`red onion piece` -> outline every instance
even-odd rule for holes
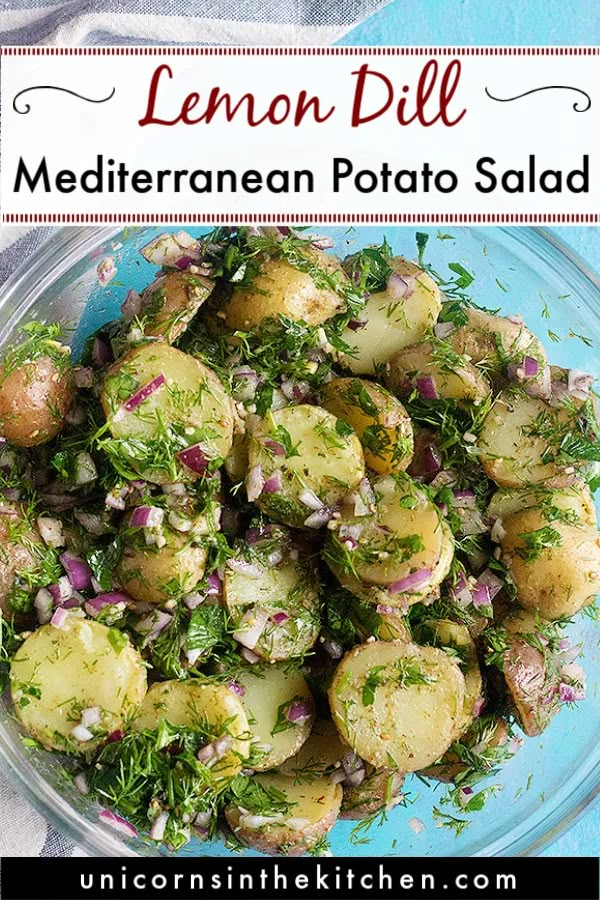
[[[265,611],[257,608],[253,610],[249,610],[241,619],[239,626],[233,634],[233,638],[246,649],[253,651],[259,640],[267,624],[269,617]]]
[[[393,271],[388,280],[386,287],[386,291],[393,299],[409,299],[415,291],[416,285],[416,276],[407,275],[403,276]]]
[[[426,827],[422,820],[416,817],[413,817],[406,822],[413,832],[417,835],[425,831]]]
[[[561,702],[570,703],[576,701],[576,690],[574,686],[566,683],[562,681],[559,685],[559,698]]]
[[[72,587],[75,591],[86,590],[91,588],[92,571],[87,562],[81,558],[67,551],[60,556],[60,561],[66,572]]]
[[[69,616],[68,611],[62,607],[58,607],[55,611],[50,620],[50,623],[52,626],[60,629],[63,628]]]
[[[323,507],[310,514],[304,521],[303,525],[308,528],[314,529],[318,529],[326,525],[331,519],[334,513],[334,509],[330,507]]]
[[[362,768],[352,773],[345,778],[345,783],[352,787],[356,787],[360,786],[363,782],[366,776],[366,772],[364,768]]]
[[[134,838],[138,836],[138,833],[134,826],[130,824],[127,820],[110,810],[106,809],[100,812],[99,819],[101,820],[110,826],[115,830],[127,837]]]
[[[537,376],[539,369],[539,365],[538,360],[534,358],[529,356],[525,356],[523,363],[523,370],[525,378],[533,378]]]
[[[284,395],[288,400],[300,402],[306,398],[310,391],[310,387],[307,382],[297,381],[290,379],[286,379],[281,382],[281,389]]]
[[[156,817],[153,821],[149,833],[149,837],[155,841],[162,841],[164,837],[169,818],[169,812],[163,811],[156,816]]]
[[[471,508],[475,506],[476,500],[476,496],[474,492],[469,490],[455,490],[453,493],[453,506],[460,508]]]
[[[133,626],[136,631],[144,636],[144,645],[151,643],[172,623],[173,616],[161,610],[157,610],[140,620]]]
[[[246,688],[240,683],[232,679],[227,685],[230,690],[235,694],[241,697],[245,696],[246,692]]]
[[[368,324],[368,320],[366,319],[352,319],[348,322],[347,326],[351,331],[355,332],[363,328]]]
[[[314,491],[307,489],[301,492],[298,499],[304,505],[313,511],[317,511],[323,509],[324,505]]]
[[[252,651],[246,647],[242,647],[240,654],[248,663],[252,665],[256,664],[260,661],[260,657]]]
[[[569,394],[577,399],[584,401],[588,398],[591,387],[595,380],[595,377],[579,370],[574,369],[570,369],[568,375],[567,390]]]
[[[256,465],[250,469],[246,478],[246,489],[247,497],[250,502],[256,501],[263,491],[264,483],[261,465]]]
[[[284,711],[285,718],[291,723],[299,725],[303,724],[311,718],[313,710],[312,711],[312,706],[309,702],[301,700],[295,700]]]
[[[282,477],[281,472],[277,471],[264,481],[263,490],[264,493],[278,493],[282,488]]]
[[[524,320],[522,316],[518,314],[512,314],[505,317],[512,323],[520,326],[524,325]]]
[[[176,260],[175,265],[176,268],[183,270],[187,269],[190,265],[196,262],[195,258],[188,255],[189,256],[183,256]]]
[[[206,593],[210,595],[215,595],[220,593],[221,589],[221,580],[217,572],[214,572],[209,575],[207,579],[207,583],[208,587]]]
[[[198,474],[203,474],[206,470],[210,461],[206,455],[200,444],[196,444],[181,451],[177,454],[177,458],[188,468],[192,471]]]
[[[409,593],[416,590],[424,585],[430,579],[432,574],[431,570],[427,568],[423,568],[399,580],[388,586],[387,593],[393,595],[400,593]]]
[[[271,615],[271,620],[274,624],[279,625],[283,624],[288,621],[290,617],[287,613],[283,612],[279,612]]]
[[[262,441],[263,446],[276,456],[286,457],[286,451],[284,445],[277,441],[273,439],[269,438],[264,438]]]
[[[482,584],[487,586],[489,592],[490,600],[493,600],[499,592],[503,589],[504,585],[503,581],[493,573],[490,569],[486,569],[478,576],[477,583]]]
[[[226,564],[229,569],[237,574],[256,579],[262,578],[264,574],[264,570],[261,566],[238,557],[234,557],[227,560]]]
[[[91,617],[96,618],[102,611],[108,607],[115,606],[122,604],[124,608],[133,604],[133,599],[127,594],[123,592],[106,592],[98,595],[85,603],[85,610]]]
[[[94,337],[92,344],[92,349],[91,354],[93,362],[98,368],[100,368],[114,361],[114,355],[111,348],[107,342],[98,337]]]
[[[139,527],[157,527],[162,524],[164,517],[164,511],[161,507],[147,506],[139,506],[133,510],[129,519],[129,526],[134,528]]]
[[[451,322],[439,322],[434,326],[433,331],[436,337],[441,340],[444,340],[455,330],[456,326]]]
[[[334,248],[334,242],[332,238],[324,236],[316,236],[311,238],[311,246],[316,249],[320,249],[324,250]]]
[[[121,311],[123,318],[127,321],[131,321],[139,316],[142,311],[142,299],[138,292],[131,288],[127,293],[121,307]]]
[[[73,595],[73,587],[67,576],[63,576],[56,584],[49,585],[47,589],[51,596],[55,605],[60,606],[64,605],[64,602],[70,599]]]
[[[491,599],[490,590],[487,584],[484,584],[477,582],[472,592],[472,598],[473,606],[477,608],[488,606],[491,604]]]
[[[421,397],[426,400],[434,400],[439,399],[439,395],[435,381],[432,376],[420,376],[422,377],[417,377],[415,381],[416,387]]]
[[[435,475],[441,470],[442,464],[442,458],[439,450],[435,445],[431,444],[425,448],[423,455],[423,470],[428,475]]]
[[[113,743],[121,741],[124,738],[125,734],[121,729],[117,729],[109,734],[106,739],[106,743]]]
[[[473,707],[473,714],[475,717],[479,717],[485,707],[486,703],[485,698],[482,697],[478,698]]]
[[[391,615],[396,614],[397,608],[387,605],[381,604],[377,604],[376,608],[376,612],[380,615]]]
[[[166,377],[162,372],[132,395],[123,405],[122,409],[128,412],[134,411],[146,400],[164,385],[166,384]]]
[[[97,278],[99,283],[104,286],[117,274],[117,268],[115,264],[113,256],[108,256],[101,260],[96,269]]]

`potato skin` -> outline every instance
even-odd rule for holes
[[[362,820],[382,810],[389,810],[402,801],[402,789],[404,782],[404,775],[400,772],[383,769],[376,769],[367,764],[365,780],[358,786],[354,786],[343,784],[343,800],[340,818],[348,820]]]
[[[239,807],[231,805],[225,809],[226,820],[240,841],[258,851],[270,855],[284,854],[293,857],[301,856],[313,847],[333,826],[337,820],[342,802],[342,788],[325,778],[316,778],[301,784],[284,775],[270,773],[255,776],[260,785],[278,790],[294,803],[290,813],[280,822],[265,823],[259,826],[254,825],[251,819],[252,813],[248,816],[243,814]],[[307,820],[301,828],[293,828],[287,820]]]
[[[203,577],[207,556],[207,548],[190,543],[189,535],[179,533],[170,529],[163,529],[168,542],[162,547],[144,546],[126,540],[123,554],[117,568],[117,576],[124,590],[138,601],[149,603],[163,603],[170,599],[176,599],[192,592]],[[175,593],[169,589],[169,582],[177,581],[180,589]]]
[[[429,342],[412,345],[400,350],[386,363],[385,376],[386,384],[399,398],[409,397],[417,385],[417,378],[430,377],[434,380],[439,398],[480,403],[490,395],[490,386],[484,375],[480,372],[464,357],[452,361],[451,366],[442,365],[436,358],[436,345]]]
[[[0,516],[0,610],[4,616],[10,619],[14,612],[11,608],[9,596],[17,573],[34,569],[38,562],[30,546],[38,544],[43,550],[43,543],[39,534],[34,527],[28,527],[22,510],[17,504],[2,502]]]
[[[411,420],[403,405],[384,388],[365,379],[351,378],[335,378],[322,391],[322,406],[339,419],[348,423],[357,433],[362,445],[367,466],[380,474],[396,473],[405,470],[411,462],[413,451],[413,432]]]
[[[7,372],[4,367],[0,372],[0,433],[12,444],[22,447],[33,447],[53,439],[63,428],[66,415],[74,399],[74,388],[71,370],[67,360],[65,365],[59,366],[48,356],[42,356]]]
[[[24,642],[13,659],[10,672],[12,697],[17,715],[27,730],[48,749],[88,752],[104,740],[107,734],[123,727],[124,721],[142,701],[146,691],[146,671],[138,651],[128,642],[118,652],[112,645],[108,627],[94,621],[72,617],[60,629],[47,624],[33,632]],[[77,722],[77,715],[82,709],[99,707],[101,711],[101,733],[94,739],[78,745],[71,733]],[[39,697],[32,694],[31,687],[38,687]]]
[[[208,278],[186,271],[170,272],[161,276],[145,288],[142,294],[142,317],[144,321],[144,333],[149,336],[163,336],[171,345],[181,336],[200,307],[210,296],[214,288],[214,282]]]
[[[504,317],[490,314],[472,307],[463,307],[468,322],[451,333],[448,339],[457,353],[468,356],[474,364],[485,362],[486,368],[496,380],[501,375],[504,359],[523,359],[526,354],[538,359],[542,370],[547,363],[545,350],[539,341],[524,325]],[[499,352],[498,345],[503,349]]]
[[[258,327],[266,319],[282,315],[295,321],[304,321],[308,326],[320,325],[341,310],[343,303],[342,299],[334,290],[318,287],[311,275],[296,268],[284,259],[271,258],[261,262],[260,272],[255,276],[249,286],[236,287],[223,306],[224,322],[229,329],[246,331]],[[314,265],[330,273],[339,273],[339,277],[346,279],[338,261],[319,250],[308,248],[302,253]]]
[[[536,509],[527,509],[507,519],[503,524],[505,531],[501,544],[504,557],[516,586],[518,603],[526,609],[537,610],[544,619],[553,620],[571,616],[594,601],[595,596],[600,593],[600,535],[596,530],[585,525],[575,525],[559,521],[549,521]],[[557,541],[557,546],[542,547],[528,554],[527,540],[523,536],[543,529],[552,529],[551,539]]]
[[[480,747],[483,743],[483,751],[490,757],[489,768],[494,768],[497,764],[494,751],[498,748],[499,752],[507,743],[509,735],[509,730],[505,721],[492,715],[488,715],[481,718],[475,719],[466,733],[460,738],[460,744],[467,748]],[[428,778],[432,778],[443,783],[451,783],[470,768],[468,762],[463,761],[453,745],[444,755],[441,760],[423,770],[421,774]]]
[[[418,771],[433,763],[442,756],[458,736],[463,722],[465,680],[457,664],[442,650],[409,643],[376,641],[355,647],[340,662],[329,692],[330,705],[335,723],[342,737],[360,757],[376,768],[396,768],[402,772]],[[424,683],[409,682],[404,687],[400,681],[402,663],[429,679]],[[364,693],[370,679],[374,691],[372,697]]]
[[[555,698],[558,685],[558,677],[549,676],[544,656],[541,652],[522,638],[517,637],[511,641],[509,649],[504,653],[504,678],[515,707],[520,724],[525,734],[531,737],[541,734],[559,708]]]

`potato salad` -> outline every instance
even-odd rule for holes
[[[592,375],[552,365],[541,342],[518,315],[503,316],[481,307],[470,273],[458,262],[441,275],[426,258],[427,235],[417,234],[416,262],[395,255],[387,241],[336,258],[329,239],[286,227],[217,228],[197,239],[184,232],[163,234],[140,251],[157,273],[141,293],[129,289],[120,316],[89,336],[81,359],[73,359],[61,323],[32,321],[4,353],[0,369],[0,674],[23,730],[24,745],[61,755],[64,770],[101,822],[129,838],[179,850],[190,841],[216,840],[270,854],[324,854],[328,833],[339,818],[355,820],[359,834],[391,815],[419,830],[410,813],[410,791],[438,786],[437,818],[452,825],[483,806],[500,771],[528,737],[539,736],[563,706],[585,700],[586,678],[568,631],[574,616],[593,615],[600,586],[600,541],[592,492],[600,485],[600,426]]]

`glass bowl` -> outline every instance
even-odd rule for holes
[[[564,709],[540,738],[530,739],[494,780],[504,788],[488,800],[483,810],[470,816],[471,823],[458,838],[451,829],[437,827],[431,813],[445,788],[428,789],[415,776],[407,780],[410,806],[395,809],[384,824],[357,835],[353,823],[339,822],[330,835],[333,855],[465,856],[535,855],[569,825],[600,793],[600,713],[598,627],[588,618],[580,617],[571,632],[585,647],[584,664],[588,673],[588,699],[577,709]],[[532,228],[451,228],[452,238],[431,228],[427,257],[438,271],[445,272],[447,263],[458,261],[476,277],[470,289],[477,301],[489,308],[522,314],[531,329],[543,339],[554,363],[600,374],[600,279],[553,234]],[[144,261],[137,250],[163,229],[66,228],[57,232],[0,290],[0,344],[13,338],[20,323],[34,317],[61,321],[74,328],[73,354],[80,352],[85,335],[116,316],[128,287],[140,289],[152,279],[155,268]],[[158,855],[168,852],[142,840],[124,841],[98,820],[98,808],[77,793],[65,778],[59,757],[23,747],[19,728],[6,701],[0,704],[0,756],[9,777],[38,810],[90,854],[105,856]],[[415,231],[408,228],[363,227],[349,230],[334,227],[321,229],[336,240],[336,251],[342,255],[368,243],[379,243],[385,234],[395,253],[415,257]],[[119,271],[107,287],[98,284],[96,269],[101,258],[112,255]],[[192,843],[182,852],[199,856],[229,854],[223,845]],[[406,823],[415,816],[427,827],[416,835]],[[206,229],[189,229],[195,235]]]

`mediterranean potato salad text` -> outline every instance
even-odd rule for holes
[[[161,235],[141,252],[160,271],[140,295],[130,289],[119,317],[89,338],[81,362],[72,361],[61,324],[32,321],[0,367],[0,665],[27,745],[62,754],[66,772],[107,823],[126,835],[178,850],[191,840],[221,836],[229,846],[290,855],[327,852],[327,834],[339,817],[355,820],[358,839],[394,809],[417,832],[425,825],[410,815],[410,785],[446,783],[434,812],[438,824],[462,830],[496,787],[489,782],[528,736],[539,736],[562,706],[585,699],[585,676],[567,626],[578,613],[592,615],[600,584],[600,542],[592,493],[599,484],[600,428],[591,375],[554,366],[522,318],[486,310],[465,293],[473,278],[458,262],[441,275],[425,259],[427,235],[417,234],[417,262],[394,256],[387,241],[336,259],[328,239],[284,227],[217,228],[198,240],[183,232]]]

